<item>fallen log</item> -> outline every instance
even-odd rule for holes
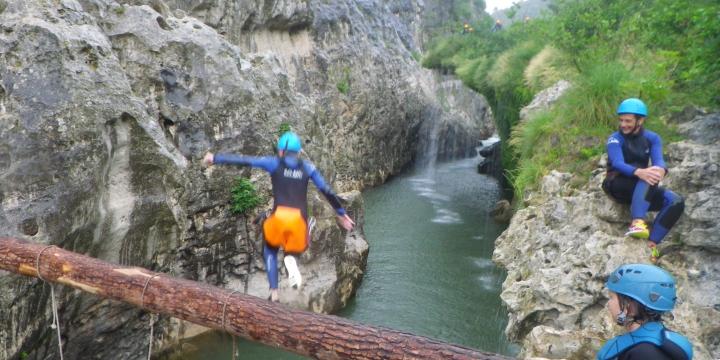
[[[11,238],[0,238],[0,269],[70,286],[103,297],[129,303],[152,312],[171,316],[268,345],[318,359],[509,359],[504,356],[484,352],[423,337],[388,329],[360,324],[335,316],[318,314],[294,309],[252,296],[198,282],[176,278],[137,267],[126,267],[105,262],[56,247],[31,243]]]

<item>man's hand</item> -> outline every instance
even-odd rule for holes
[[[349,217],[350,216],[346,214],[341,216],[338,215],[338,220],[340,224],[345,230],[350,231],[352,230],[354,225],[355,225],[354,221]]]
[[[654,172],[658,175],[660,176],[660,180],[664,179],[665,175],[666,175],[666,171],[664,168],[656,166],[652,166],[647,170],[650,170]]]
[[[214,154],[210,152],[207,152],[204,157],[202,161],[202,162],[204,166],[211,166],[214,162]]]
[[[665,170],[661,168],[657,167],[653,167],[645,169],[637,169],[634,174],[639,178],[647,183],[652,186],[657,185],[661,181],[664,176]]]

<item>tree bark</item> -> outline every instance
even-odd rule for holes
[[[169,315],[207,327],[224,331],[247,339],[319,359],[509,359],[504,356],[482,352],[472,349],[398,331],[354,323],[343,318],[297,310],[248,295],[198,282],[175,278],[141,268],[115,265],[55,247],[31,243],[10,238],[0,238],[0,269],[67,285],[107,298],[129,303],[152,312]]]

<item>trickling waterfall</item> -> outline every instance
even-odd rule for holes
[[[420,136],[415,165],[416,169],[426,169],[430,171],[435,167],[437,161],[439,150],[439,139],[441,124],[441,109],[436,106],[428,106],[425,110],[423,116],[425,120],[420,130]]]

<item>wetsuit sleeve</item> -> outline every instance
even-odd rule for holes
[[[659,135],[652,133],[648,133],[648,138],[650,145],[650,155],[651,161],[653,166],[663,167],[667,173],[667,168],[663,158],[662,149],[662,141]]]
[[[620,139],[614,134],[609,137],[606,145],[609,159],[612,168],[618,171],[622,174],[626,176],[630,177],[634,176],[634,172],[636,169],[636,167],[630,165],[625,162],[622,150],[622,144]]]
[[[322,176],[315,166],[308,162],[304,162],[305,170],[310,176],[310,177],[317,188],[325,197],[327,200],[336,211],[337,215],[342,216],[346,214],[346,210],[342,206],[339,198],[327,184]]]
[[[215,164],[231,165],[248,166],[263,169],[271,173],[275,171],[279,165],[276,157],[258,157],[238,155],[228,154],[215,154],[213,162]]]

